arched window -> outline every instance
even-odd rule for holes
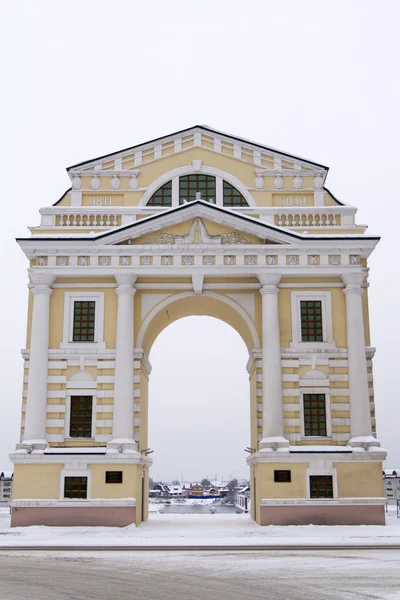
[[[172,206],[172,181],[169,181],[156,191],[152,196],[148,202],[148,205],[153,206],[157,206],[168,207]]]
[[[197,174],[193,175],[181,176],[179,179],[179,204],[182,204],[184,200],[189,201],[194,201],[196,198],[196,193],[200,193],[200,200],[216,202],[216,178],[212,176]]]
[[[185,202],[192,202],[197,198],[201,200],[214,203],[220,206],[231,207],[244,207],[249,206],[247,201],[237,188],[236,188],[222,178],[203,174],[190,174],[175,178],[166,183],[153,194],[147,204],[148,206],[169,207],[181,205]]]
[[[223,180],[223,206],[229,206],[233,207],[242,206],[248,206],[248,203],[240,192],[230,184]]]

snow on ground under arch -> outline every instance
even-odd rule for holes
[[[365,542],[381,544],[400,544],[400,519],[396,518],[395,508],[391,507],[387,519],[387,526],[272,526],[262,527],[253,522],[248,515],[224,514],[205,514],[201,515],[189,514],[151,514],[148,522],[137,528],[133,525],[123,528],[99,527],[53,527],[35,526],[23,528],[10,528],[9,508],[0,508],[0,546],[49,545],[136,545],[244,545],[263,544],[267,545],[304,544],[361,544]]]

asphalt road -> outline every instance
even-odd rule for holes
[[[237,600],[375,600],[400,600],[400,550],[350,551],[303,552],[196,552],[128,552],[88,553],[82,552],[0,553],[0,600]]]

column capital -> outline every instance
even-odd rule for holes
[[[281,279],[281,273],[261,273],[257,275],[262,287],[259,291],[262,295],[267,294],[278,294],[280,290],[279,291],[278,285]]]
[[[30,269],[28,271],[30,280],[29,287],[34,295],[38,295],[40,294],[47,295],[51,295],[52,291],[51,286],[56,279],[56,275],[50,272],[38,272],[34,270]]]
[[[343,291],[345,295],[350,294],[357,294],[361,295],[363,292],[362,284],[364,281],[365,277],[364,273],[356,272],[354,273],[345,273],[341,275],[341,279],[346,286]]]
[[[114,276],[117,283],[116,291],[117,295],[124,294],[130,294],[134,295],[136,291],[134,287],[137,277],[136,273],[121,271],[120,272],[116,272]]]

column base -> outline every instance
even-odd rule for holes
[[[289,449],[289,441],[285,438],[281,436],[274,437],[265,437],[260,440],[258,444],[259,450],[266,450],[275,451],[279,449]]]
[[[126,438],[115,438],[107,443],[107,448],[106,453],[111,454],[120,453],[118,454],[127,453],[138,453],[138,445],[136,441],[132,439]]]
[[[377,449],[381,446],[380,442],[375,437],[371,436],[357,436],[353,437],[349,440],[347,445],[353,448],[362,449],[366,451]]]
[[[28,454],[37,453],[43,453],[49,445],[46,439],[36,439],[34,440],[25,440],[21,443],[16,444],[16,452],[20,453],[24,452]]]

